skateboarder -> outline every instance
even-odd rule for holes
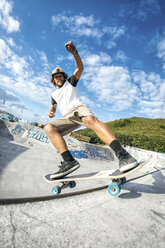
[[[60,111],[63,116],[62,118],[57,120],[53,120],[46,124],[45,130],[51,142],[57,150],[62,156],[63,160],[59,166],[59,170],[50,176],[53,179],[62,177],[72,172],[80,167],[80,164],[72,156],[67,147],[67,145],[63,137],[65,135],[78,128],[83,125],[90,129],[94,131],[101,140],[106,144],[110,146],[115,153],[119,161],[119,170],[122,172],[132,169],[138,164],[137,160],[130,155],[120,144],[116,137],[112,133],[106,125],[102,122],[92,113],[90,109],[81,102],[78,92],[77,87],[76,87],[82,73],[83,69],[83,64],[77,50],[72,41],[68,41],[65,45],[66,50],[71,53],[74,57],[76,68],[72,76],[68,78],[68,75],[60,68],[55,68],[52,73],[51,79],[50,80],[56,88],[51,97],[52,104],[51,108],[48,112],[48,116],[51,118],[55,117],[55,114],[57,106],[58,105]],[[100,85],[101,88],[101,82]]]

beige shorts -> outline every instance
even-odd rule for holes
[[[63,136],[82,126],[82,125],[85,126],[85,125],[82,121],[82,117],[89,116],[94,116],[94,115],[88,107],[84,105],[79,105],[70,111],[60,119],[54,120],[47,123],[54,125],[58,128],[61,135]]]

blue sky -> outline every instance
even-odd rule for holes
[[[153,118],[165,118],[165,0],[124,0],[80,1],[72,0],[68,1],[44,0],[28,0],[24,1],[18,0],[0,0],[0,108],[26,120],[35,121],[44,123],[49,120],[47,113],[51,105],[50,96],[54,89],[49,80],[53,69],[57,67],[63,68],[67,74],[71,76],[75,69],[74,57],[65,50],[65,43],[71,40],[75,44],[84,63],[84,70],[78,85],[80,95],[83,102],[88,105],[98,118],[104,122],[122,118],[126,118],[135,116]],[[62,115],[57,111],[56,119]]]

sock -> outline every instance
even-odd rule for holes
[[[109,146],[110,146],[115,153],[115,154],[123,150],[123,149],[118,140],[115,140],[111,142]]]
[[[69,151],[66,151],[61,154],[61,155],[65,162],[66,160],[67,162],[70,161],[74,161],[74,159]]]

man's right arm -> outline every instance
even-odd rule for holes
[[[72,41],[69,41],[69,42],[65,44],[65,46],[68,52],[69,51],[74,57],[76,65],[76,69],[73,74],[76,80],[78,81],[81,75],[84,68],[83,65],[83,63],[77,51],[77,50]]]
[[[50,107],[52,108],[48,111],[47,115],[48,113],[49,118],[51,118],[55,117],[56,107],[57,109],[57,104],[54,104]]]

